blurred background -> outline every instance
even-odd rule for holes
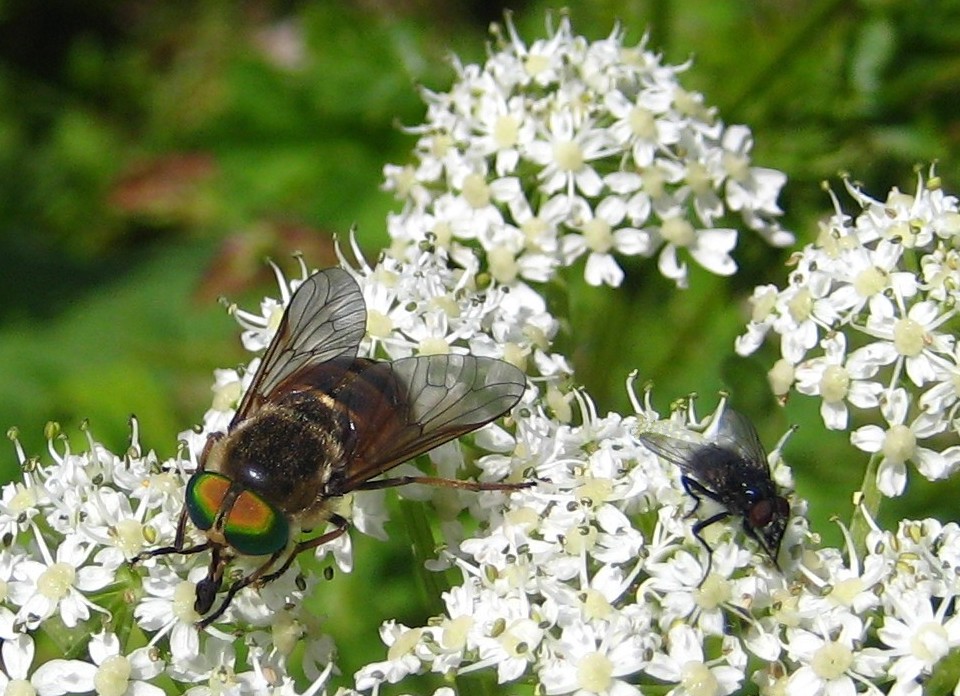
[[[177,433],[198,422],[211,400],[212,369],[246,361],[234,323],[217,300],[223,296],[250,308],[276,288],[264,258],[293,269],[289,254],[300,249],[315,268],[333,262],[331,238],[354,226],[370,260],[386,240],[384,217],[395,202],[379,189],[383,164],[406,162],[413,139],[398,127],[421,123],[424,110],[417,87],[447,90],[454,76],[447,59],[454,52],[466,62],[483,61],[490,22],[500,21],[507,6],[527,43],[542,37],[550,3],[418,0],[331,2],[48,1],[4,0],[0,4],[0,426],[18,426],[29,455],[42,451],[44,423],[56,420],[79,446],[81,421],[87,419],[95,437],[121,453],[127,446],[131,413],[140,420],[143,444],[165,458],[174,454]],[[878,198],[894,185],[913,192],[916,166],[936,161],[947,190],[960,190],[960,3],[918,0],[804,2],[763,0],[661,1],[567,0],[575,30],[593,40],[608,35],[618,20],[633,44],[649,33],[649,46],[673,63],[695,60],[682,80],[688,89],[702,91],[726,123],[746,123],[755,133],[754,164],[782,169],[791,178],[781,199],[787,226],[806,244],[831,208],[820,182],[842,189],[838,174],[846,170]],[[600,412],[629,409],[622,383],[632,368],[654,383],[657,406],[691,392],[700,393],[704,412],[713,408],[719,388],[731,390],[735,406],[752,417],[769,446],[793,423],[802,426],[787,450],[800,494],[811,500],[812,525],[833,542],[840,540],[830,516],[848,517],[850,495],[860,483],[866,458],[847,444],[847,435],[822,430],[815,401],[795,397],[782,409],[771,398],[764,374],[776,357],[771,350],[743,360],[731,348],[746,319],[743,300],[757,283],[784,283],[787,251],[771,250],[756,237],[743,233],[736,254],[742,272],[728,280],[693,271],[690,290],[679,292],[659,275],[653,261],[629,263],[623,289],[572,289],[578,377],[596,398]],[[386,614],[415,621],[425,610],[414,603],[406,550],[358,538],[358,576],[333,581],[322,610],[331,617],[372,601],[371,616],[335,632],[350,671],[362,651],[351,652],[351,639],[377,650],[376,624]],[[888,521],[903,515],[955,518],[957,485],[929,486],[912,474],[909,495],[884,508]],[[3,481],[16,474],[14,450],[8,445]],[[383,595],[370,596],[369,583],[387,573]],[[409,616],[375,604],[396,601]]]

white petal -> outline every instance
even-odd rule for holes
[[[162,672],[164,668],[164,661],[154,658],[152,648],[144,647],[135,650],[127,656],[131,666],[131,677],[138,679],[152,679]]]
[[[754,628],[750,628],[744,640],[746,646],[754,655],[767,662],[772,662],[778,659],[782,650],[780,641],[776,635],[765,631],[761,632]]]
[[[72,590],[70,594],[60,602],[60,615],[63,622],[67,627],[72,628],[82,621],[88,619],[90,615],[90,610],[80,594]]]
[[[174,661],[186,661],[199,653],[200,644],[199,639],[199,632],[191,625],[177,624],[171,632],[170,645],[172,656]]]
[[[735,352],[741,356],[748,356],[755,352],[761,346],[766,335],[769,330],[769,324],[760,324],[752,321],[747,327],[746,332],[735,339]]]
[[[890,425],[901,424],[905,422],[909,405],[909,398],[905,389],[901,388],[897,388],[888,392],[881,401],[881,413]]]
[[[135,608],[134,615],[139,624],[144,628],[151,631],[157,631],[171,620],[172,613],[171,603],[160,600],[153,599],[149,599],[142,602]]]
[[[898,358],[898,354],[892,343],[886,342],[879,342],[870,344],[854,351],[850,354],[847,365],[849,371],[854,374],[859,370],[864,370],[868,366],[883,366],[892,363]]]
[[[933,437],[944,431],[948,425],[942,415],[922,412],[911,424],[910,428],[918,439],[925,439]]]
[[[875,453],[880,451],[882,447],[885,435],[885,431],[877,425],[867,425],[859,428],[851,433],[850,438],[851,444],[863,451],[871,453]]]
[[[680,664],[692,661],[702,662],[704,657],[701,638],[697,631],[690,626],[684,625],[677,625],[669,631],[669,655]]]
[[[908,317],[924,326],[928,326],[933,323],[939,313],[939,304],[932,301],[923,301],[915,304],[908,310]]]
[[[820,410],[821,416],[826,427],[831,430],[845,430],[848,422],[848,409],[843,401],[831,403],[822,402]]]
[[[712,229],[698,230],[696,234],[697,241],[695,246],[706,252],[717,254],[726,254],[733,250],[736,246],[737,240],[737,230],[728,228]]]
[[[120,650],[119,640],[115,634],[111,633],[101,633],[93,636],[87,646],[88,652],[92,660],[99,666],[106,658],[119,654]]]
[[[165,692],[160,688],[154,685],[141,681],[136,681],[129,684],[127,691],[123,696],[164,696]]]
[[[647,221],[650,216],[652,209],[652,203],[650,198],[645,192],[640,192],[630,198],[627,204],[627,213],[631,221],[635,225],[641,225]]]
[[[904,491],[906,482],[906,466],[902,463],[893,463],[884,458],[879,465],[877,475],[877,482],[878,488],[886,497],[895,497],[900,495]]]
[[[605,284],[614,287],[618,287],[622,282],[624,274],[614,258],[609,254],[591,253],[588,257],[585,270],[585,278],[589,285],[598,286]]]
[[[676,251],[676,247],[672,244],[665,245],[658,258],[658,267],[661,273],[666,277],[676,281],[679,287],[686,287],[686,274],[687,276],[686,264],[682,264],[678,262]]]
[[[96,565],[82,567],[77,572],[75,586],[84,592],[95,591],[103,588],[116,580],[115,572],[103,566]]]
[[[640,696],[643,692],[637,687],[627,683],[627,682],[615,680],[608,690],[609,696]]]
[[[879,383],[863,381],[854,381],[850,387],[847,397],[851,404],[861,409],[866,409],[876,407],[879,402],[879,395],[884,388]]]
[[[59,696],[66,693],[79,693],[90,691],[94,688],[94,677],[96,673],[96,667],[92,664],[76,660],[69,660],[55,659],[39,666],[32,676],[31,681],[36,688],[40,696]]]
[[[680,681],[682,677],[681,665],[671,658],[661,653],[657,652],[653,656],[644,670],[646,674],[666,682],[671,682],[675,683]]]
[[[624,218],[626,213],[626,205],[621,197],[615,196],[606,196],[595,209],[595,216],[603,220],[613,227],[617,226]]]
[[[733,258],[726,254],[722,255],[709,251],[705,251],[698,245],[689,250],[691,255],[701,266],[715,274],[722,276],[730,276],[737,272],[737,265]]]
[[[648,251],[650,246],[650,238],[648,233],[634,228],[623,228],[614,232],[614,246],[621,254],[631,255],[642,254]]]
[[[919,355],[906,358],[906,371],[909,378],[913,383],[919,387],[938,378],[932,362],[926,354],[922,353]]]
[[[589,197],[594,197],[598,195],[603,187],[603,182],[601,178],[593,168],[588,166],[583,166],[575,177],[577,188],[585,195]]]
[[[944,479],[951,473],[946,459],[942,454],[926,448],[918,447],[913,458],[919,472],[930,481]]]
[[[613,173],[606,176],[605,181],[608,187],[613,193],[620,194],[632,193],[639,190],[642,184],[642,179],[640,175],[632,172],[618,172]]]
[[[497,668],[498,683],[503,684],[518,679],[525,672],[527,665],[526,661],[521,659],[506,659],[500,661]]]
[[[35,646],[32,638],[24,634],[20,634],[11,640],[3,640],[2,655],[6,673],[13,679],[26,679],[34,656]]]

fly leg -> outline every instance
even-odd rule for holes
[[[183,505],[178,521],[175,538],[173,545],[142,552],[129,561],[133,565],[154,557],[176,553],[186,555],[198,553],[210,548],[210,543],[206,542],[190,547],[184,547],[188,514],[187,506]],[[197,471],[203,471],[208,453],[213,444],[223,437],[223,433],[214,433],[209,436],[199,459],[200,465]]]
[[[338,538],[349,528],[349,522],[343,517],[337,514],[332,514],[329,521],[336,525],[334,529],[314,538],[299,542],[290,552],[288,557],[280,568],[260,578],[258,585],[262,586],[282,576],[289,568],[297,556],[302,552],[311,549]]]
[[[378,479],[370,481],[364,481],[352,490],[376,490],[407,485],[416,483],[440,487],[454,488],[476,492],[481,491],[510,491],[526,489],[534,486],[536,482],[530,481],[515,483],[489,483],[423,476],[402,476],[398,477]]]
[[[260,579],[263,574],[281,555],[284,550],[281,549],[270,556],[267,561],[245,576],[232,584],[228,589],[223,601],[217,609],[203,617],[196,625],[197,629],[201,630],[207,627],[223,614],[239,591]],[[197,601],[194,608],[200,613],[204,613],[200,610],[204,604],[207,608],[211,606],[218,590],[227,559],[221,561],[216,552],[220,549],[215,549],[214,557],[211,562],[211,567],[207,577],[198,584],[197,591]]]
[[[179,517],[175,539],[173,545],[142,552],[129,561],[132,566],[145,560],[159,556],[176,553],[184,555],[188,555],[198,553],[210,548],[210,543],[206,542],[190,547],[184,547],[186,522],[188,515],[186,506],[185,505]]]
[[[275,580],[284,574],[290,567],[297,556],[303,551],[319,546],[340,536],[346,531],[349,525],[346,519],[338,515],[334,515],[329,519],[337,526],[332,530],[318,537],[297,543],[289,552],[286,559],[278,569],[269,573],[265,572],[284,554],[284,548],[272,554],[269,559],[254,570],[232,584],[227,591],[223,601],[220,606],[197,623],[198,629],[203,629],[222,615],[237,594],[247,586],[254,585],[261,587]],[[212,568],[208,576],[216,575]]]
[[[704,582],[711,572],[713,550],[701,533],[706,527],[730,517],[730,513],[724,510],[704,520],[700,520],[693,525],[692,532],[707,552],[708,556],[708,562],[700,584]],[[701,504],[702,496],[709,498],[717,502],[722,502],[716,494],[691,477],[682,475],[681,482],[684,488],[695,500],[695,505],[686,517],[692,517]]]

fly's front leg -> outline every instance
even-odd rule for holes
[[[300,553],[328,542],[342,535],[349,527],[348,520],[337,514],[331,516],[330,521],[337,526],[334,529],[315,538],[297,543],[289,552],[287,557],[279,569],[269,573],[265,572],[283,555],[283,549],[271,555],[269,559],[248,574],[231,585],[219,607],[196,624],[198,629],[203,629],[211,624],[224,613],[235,597],[242,589],[251,585],[262,587],[282,576],[290,567],[295,559]],[[211,588],[206,588],[205,596],[209,597],[208,607],[212,602]],[[208,579],[215,573],[211,569]],[[217,592],[214,587],[213,593]]]
[[[238,592],[244,588],[261,580],[265,571],[276,562],[283,552],[280,550],[271,555],[269,559],[248,574],[231,585],[219,607],[196,623],[196,627],[201,630],[210,625],[223,614],[230,605]],[[224,568],[228,559],[221,560],[215,550],[214,556],[207,577],[198,584],[195,608],[201,614],[212,605],[220,584]]]
[[[334,529],[319,536],[296,544],[281,567],[275,571],[260,578],[258,585],[262,586],[282,576],[289,568],[297,556],[304,551],[320,546],[339,537],[346,532],[349,527],[349,522],[343,517],[334,513],[328,520],[335,525]]]
[[[190,547],[185,547],[186,533],[186,527],[188,516],[187,506],[184,504],[178,519],[174,543],[170,546],[163,547],[140,553],[130,561],[131,566],[151,558],[175,553],[186,555],[198,553],[210,548],[209,541]],[[208,437],[200,457],[197,472],[204,470],[208,454],[213,444],[224,437],[223,433],[212,433]]]
[[[704,520],[699,521],[693,525],[692,530],[694,535],[707,552],[708,556],[707,566],[700,584],[702,584],[709,575],[712,567],[712,556],[713,550],[701,533],[703,529],[730,516],[728,512],[722,511]]]
[[[712,548],[702,535],[703,530],[713,524],[729,517],[730,513],[724,510],[704,520],[700,520],[693,525],[692,530],[693,534],[707,552],[708,558],[706,569],[700,583],[701,585],[710,574],[712,566]],[[702,497],[706,497],[717,502],[721,502],[716,494],[691,477],[685,475],[680,478],[685,491],[696,501],[694,507],[685,517],[692,517],[698,509],[702,501]]]
[[[699,508],[702,500],[701,496],[706,497],[722,505],[724,503],[715,492],[707,488],[697,480],[684,474],[680,479],[685,491],[696,501],[694,507],[686,517],[692,517]]]
[[[178,520],[176,536],[173,545],[150,550],[140,553],[129,562],[134,565],[151,558],[175,553],[185,555],[195,554],[211,548],[209,542],[205,542],[191,547],[184,547],[186,522],[188,515],[185,505]]]

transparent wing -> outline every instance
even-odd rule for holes
[[[661,457],[680,467],[683,471],[692,472],[696,454],[712,446],[703,440],[690,437],[678,437],[661,432],[649,431],[640,433],[636,436],[643,443],[645,447]]]
[[[478,428],[504,414],[518,402],[526,387],[526,378],[522,371],[504,361],[468,355],[435,355],[409,358],[391,362],[355,361],[350,371],[330,393],[338,407],[346,410],[350,418],[352,435],[347,447],[348,459],[342,490],[348,491],[383,472],[437,446]]]
[[[721,447],[736,452],[750,469],[764,472],[769,474],[769,465],[766,452],[761,442],[755,427],[745,415],[727,407],[722,413],[719,420],[716,440],[716,444]]]
[[[298,374],[325,363],[332,363],[333,369],[328,371],[328,378],[332,381],[336,372],[343,372],[355,357],[366,328],[366,307],[360,288],[352,276],[340,268],[330,268],[310,276],[298,287],[285,311],[277,331],[265,354],[249,388],[243,397],[231,424],[231,429],[254,413],[287,381],[295,381]]]
[[[737,411],[727,408],[721,414],[715,434],[709,438],[686,430],[669,422],[660,422],[649,424],[648,429],[637,433],[637,437],[647,448],[688,472],[702,474],[700,465],[704,462],[723,462],[720,452],[727,452],[735,455],[742,466],[769,474],[769,467],[765,451],[755,428],[749,419]]]

